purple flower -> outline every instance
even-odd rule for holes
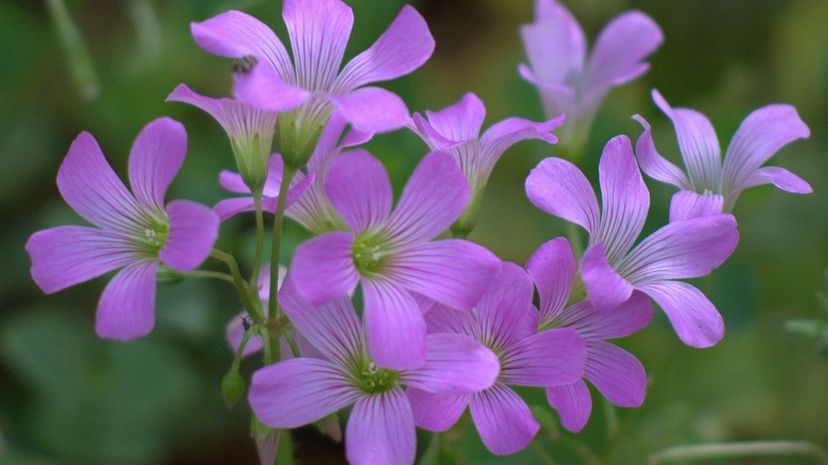
[[[642,126],[643,131],[636,144],[636,153],[642,170],[654,179],[674,185],[681,190],[672,199],[670,210],[671,221],[731,211],[741,191],[749,187],[770,183],[787,192],[804,194],[812,192],[811,185],[782,167],[760,167],[785,145],[797,139],[809,137],[810,131],[792,106],[781,104],[767,105],[751,113],[742,123],[732,138],[722,163],[718,138],[709,120],[699,112],[686,108],[672,108],[655,88],[652,94],[654,102],[673,123],[681,155],[687,171],[686,175],[676,166],[662,157],[655,149],[650,126],[644,118],[638,115],[633,116]]]
[[[247,194],[246,196],[221,200],[214,206],[214,210],[223,221],[238,213],[251,211],[255,211],[255,204],[249,188],[240,174],[225,170],[219,174],[219,183],[224,189],[237,194]],[[262,207],[264,211],[274,213],[276,209],[283,172],[283,163],[281,157],[277,154],[272,154],[270,159],[266,178],[262,186]],[[286,205],[290,206],[297,201],[314,181],[314,173],[307,176],[297,176],[291,181],[291,185],[287,193]]]
[[[662,227],[633,247],[633,243],[641,232],[649,207],[649,193],[642,179],[633,155],[630,140],[625,136],[617,136],[609,141],[605,147],[599,165],[599,175],[603,204],[600,210],[593,190],[585,176],[571,162],[549,157],[532,170],[526,181],[526,193],[532,203],[542,210],[583,227],[589,233],[589,244],[581,260],[580,273],[590,302],[599,311],[611,309],[628,300],[636,289],[654,299],[665,312],[681,340],[692,347],[709,347],[723,337],[724,327],[721,317],[711,302],[696,288],[677,279],[705,276],[722,263],[734,250],[738,241],[736,222],[732,215],[722,214],[674,222]]]
[[[569,11],[554,0],[537,0],[535,6],[535,22],[522,27],[521,34],[529,65],[520,65],[519,74],[538,89],[546,114],[549,119],[566,113],[566,121],[560,135],[561,143],[569,147],[578,147],[584,142],[595,113],[610,89],[635,79],[647,71],[650,65],[642,60],[655,51],[663,41],[661,30],[649,16],[637,11],[626,12],[612,20],[599,35],[589,57],[584,32]]]
[[[313,174],[315,178],[307,189],[292,206],[286,209],[286,215],[302,225],[314,235],[337,230],[346,230],[347,226],[334,210],[324,191],[324,184],[331,163],[341,152],[345,148],[363,144],[372,138],[373,134],[361,132],[352,128],[342,136],[346,123],[343,117],[336,110],[331,116],[325,128],[322,132],[307,165],[308,172]],[[300,179],[303,175],[298,171],[295,176]]]
[[[345,432],[346,452],[349,463],[356,465],[412,464],[416,453],[415,426],[410,404],[403,390],[403,386],[415,387],[427,392],[454,394],[463,394],[487,388],[492,385],[499,371],[496,355],[469,337],[456,334],[433,334],[428,336],[428,351],[426,363],[415,370],[394,371],[378,367],[367,353],[363,331],[349,298],[343,297],[316,308],[302,300],[293,284],[293,276],[289,275],[280,293],[280,301],[293,325],[321,354],[321,358],[300,357],[263,368],[254,373],[249,393],[249,402],[254,412],[263,423],[274,428],[294,428],[313,422],[350,405],[354,404]]]
[[[190,104],[204,111],[213,117],[222,127],[228,135],[236,162],[242,177],[247,186],[260,189],[268,172],[268,161],[277,119],[277,113],[260,110],[236,99],[226,98],[215,99],[197,94],[184,84],[180,84],[170,94],[166,100]]]
[[[40,231],[32,235],[25,246],[32,259],[32,278],[45,293],[53,293],[116,269],[122,269],[108,284],[99,301],[96,318],[96,331],[101,337],[125,340],[147,335],[154,325],[154,305],[156,285],[156,272],[161,264],[179,271],[188,271],[197,267],[207,258],[217,237],[219,220],[208,207],[182,199],[164,205],[164,197],[168,187],[183,162],[186,150],[186,134],[181,124],[169,118],[160,118],[148,124],[136,138],[129,156],[129,179],[132,192],[127,189],[108,164],[94,137],[86,132],[81,133],[72,144],[58,172],[57,183],[60,193],[73,210],[96,227],[74,226],[60,226]]]
[[[466,180],[450,155],[438,152],[429,153],[414,171],[393,211],[390,180],[382,164],[366,151],[355,151],[338,156],[332,163],[325,184],[325,191],[335,210],[349,227],[349,231],[325,233],[302,244],[295,251],[290,272],[302,297],[313,304],[321,304],[345,295],[361,282],[364,301],[364,317],[371,356],[382,367],[400,369],[415,368],[424,363],[426,356],[426,324],[414,297],[418,294],[455,308],[468,309],[474,305],[500,266],[500,261],[485,248],[467,241],[452,239],[433,241],[434,237],[446,230],[463,210],[469,195]]]
[[[568,242],[562,238],[556,238],[542,245],[529,259],[526,266],[537,288],[540,299],[540,311],[539,328],[570,328],[576,331],[586,345],[587,356],[584,377],[570,384],[547,387],[547,397],[549,402],[559,413],[563,426],[573,432],[578,432],[584,427],[591,413],[591,399],[585,380],[594,385],[602,395],[615,405],[622,407],[638,407],[643,403],[647,381],[644,368],[634,355],[604,340],[628,336],[644,328],[652,318],[653,311],[648,299],[642,293],[634,292],[629,300],[610,312],[597,312],[587,300],[567,306],[576,270],[576,263]]]
[[[493,386],[483,391],[466,394],[450,394],[429,392],[413,387],[407,390],[417,426],[434,431],[445,431],[454,424],[468,405],[472,419],[486,447],[495,454],[504,455],[519,451],[529,444],[539,428],[527,405],[508,385],[543,387],[554,385],[567,385],[578,380],[584,373],[586,354],[583,342],[573,330],[564,328],[538,332],[538,311],[532,306],[533,288],[529,276],[517,265],[504,263],[499,274],[471,312],[459,311],[436,305],[426,313],[430,332],[439,335],[451,333],[465,334],[474,338],[498,355],[501,369],[500,376]]]
[[[504,152],[517,142],[530,139],[541,139],[551,144],[556,143],[558,139],[549,132],[564,122],[562,116],[541,123],[514,117],[505,119],[492,126],[480,136],[480,131],[485,115],[485,106],[474,93],[467,93],[460,101],[442,110],[435,112],[426,111],[427,119],[418,113],[414,114],[412,128],[428,145],[431,150],[443,151],[454,156],[469,183],[471,199],[459,221],[457,227],[470,229],[474,224],[485,186],[495,165]]]
[[[192,34],[198,44],[209,52],[220,56],[243,59],[235,80],[235,92],[238,97],[265,110],[278,111],[294,110],[280,116],[280,147],[289,164],[294,161],[290,156],[294,152],[310,151],[332,109],[336,107],[353,126],[365,132],[376,132],[397,129],[408,121],[408,109],[395,93],[365,84],[393,79],[407,74],[420,67],[430,56],[434,48],[434,41],[423,18],[411,6],[405,6],[389,27],[373,45],[340,69],[353,23],[352,9],[340,0],[284,0],[282,14],[290,40],[293,60],[272,30],[254,17],[237,11],[228,11],[202,22],[192,24]]]

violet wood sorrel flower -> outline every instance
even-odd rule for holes
[[[225,57],[244,59],[246,69],[236,74],[234,89],[238,97],[263,109],[283,112],[279,119],[279,148],[288,165],[296,169],[306,161],[332,109],[336,107],[353,127],[368,132],[385,131],[402,127],[408,119],[408,111],[402,100],[395,94],[383,89],[365,85],[403,76],[418,68],[430,57],[434,47],[434,41],[423,18],[411,6],[405,6],[390,26],[371,47],[354,58],[340,71],[346,45],[353,25],[353,10],[340,0],[284,0],[282,15],[287,28],[292,51],[293,61],[273,31],[257,19],[237,11],[229,11],[192,26],[192,33],[197,43],[208,52]]]
[[[646,296],[635,291],[629,300],[610,312],[597,312],[587,299],[567,306],[576,272],[576,262],[568,242],[563,238],[556,238],[542,245],[528,260],[526,267],[534,282],[539,294],[540,312],[538,327],[543,328],[570,328],[577,332],[586,345],[587,358],[584,377],[570,384],[547,387],[547,400],[559,413],[562,425],[569,431],[578,432],[584,427],[591,413],[591,398],[585,380],[594,385],[603,396],[616,406],[625,407],[637,407],[643,403],[647,381],[644,368],[634,355],[604,340],[628,336],[644,328],[652,318],[653,310]]]
[[[121,269],[107,285],[99,301],[96,318],[96,331],[101,337],[126,340],[146,335],[153,329],[157,270],[161,264],[178,271],[189,271],[200,265],[208,256],[217,237],[219,220],[208,207],[186,200],[173,201],[165,206],[164,199],[167,188],[182,164],[186,150],[186,132],[181,124],[169,118],[160,118],[148,124],[136,138],[129,155],[129,179],[132,192],[127,189],[108,164],[94,137],[86,132],[81,133],[72,144],[58,172],[57,183],[60,193],[72,209],[96,227],[60,226],[36,232],[25,245],[32,261],[32,278],[44,292],[53,293],[116,269]]]
[[[295,428],[313,422],[350,405],[354,405],[345,432],[347,459],[353,465],[408,465],[413,463],[416,450],[415,426],[410,405],[402,386],[415,387],[423,391],[458,395],[485,389],[492,385],[499,371],[496,355],[467,336],[456,334],[433,334],[428,336],[426,363],[417,369],[398,371],[380,368],[367,352],[363,330],[348,297],[341,297],[321,306],[312,306],[303,300],[295,287],[294,277],[290,272],[278,298],[293,325],[321,354],[320,358],[299,357],[262,368],[254,373],[249,394],[249,402],[254,412],[263,423],[274,428]]]
[[[418,294],[456,308],[469,309],[477,301],[500,266],[500,261],[485,248],[467,241],[454,239],[432,241],[434,237],[446,230],[463,210],[469,195],[466,180],[450,155],[438,152],[429,153],[417,167],[408,182],[395,209],[391,212],[392,192],[388,176],[382,164],[366,151],[355,151],[338,156],[332,163],[325,182],[326,193],[335,210],[349,227],[349,231],[325,233],[302,244],[295,251],[290,272],[302,297],[313,304],[320,304],[345,295],[361,282],[364,301],[364,318],[371,357],[382,367],[400,369],[415,368],[425,362],[426,354],[426,324],[413,295]]]
[[[587,43],[583,30],[568,10],[555,0],[535,0],[535,22],[521,27],[521,34],[529,65],[520,64],[519,72],[522,77],[537,88],[547,117],[551,118],[566,114],[566,120],[558,138],[565,149],[579,151],[586,139],[595,113],[603,100],[611,89],[637,78],[648,70],[649,63],[641,61],[656,50],[664,40],[661,30],[650,17],[638,11],[630,11],[622,14],[611,21],[599,35],[591,52],[587,57]]]
[[[581,259],[580,272],[590,303],[599,311],[613,309],[630,298],[635,289],[654,299],[666,314],[681,340],[692,347],[709,347],[720,340],[724,331],[723,320],[713,305],[696,287],[676,280],[705,276],[722,263],[734,250],[738,241],[736,222],[732,215],[722,214],[670,223],[644,239],[635,248],[631,247],[642,230],[649,207],[649,193],[642,179],[633,155],[630,140],[625,136],[617,136],[606,144],[599,165],[599,175],[603,204],[600,211],[593,189],[581,171],[569,161],[549,157],[532,170],[526,181],[526,193],[531,202],[542,210],[583,227],[589,234],[589,245]]]
[[[760,167],[785,145],[797,139],[810,137],[809,127],[801,120],[794,107],[782,104],[767,105],[754,111],[743,121],[731,140],[722,163],[718,138],[710,122],[703,114],[689,108],[672,108],[655,88],[652,93],[654,102],[673,123],[682,159],[687,170],[686,174],[658,153],[653,142],[650,125],[639,114],[633,117],[642,125],[643,131],[636,144],[636,155],[643,171],[652,178],[678,187],[680,191],[672,199],[670,210],[670,221],[731,211],[741,191],[749,187],[770,183],[787,192],[804,194],[812,192],[811,185],[782,167]]]
[[[516,117],[508,118],[497,123],[480,135],[481,128],[485,115],[485,106],[474,93],[467,93],[456,103],[444,109],[434,112],[426,111],[427,119],[418,113],[414,113],[412,129],[426,142],[431,150],[443,151],[454,156],[467,179],[470,190],[470,200],[460,217],[451,228],[456,234],[464,237],[473,229],[486,184],[495,165],[506,150],[519,141],[531,139],[540,139],[552,144],[557,142],[557,138],[550,132],[563,122],[563,115],[544,122],[536,122]]]
[[[227,133],[236,162],[242,178],[249,189],[257,190],[262,188],[268,172],[268,157],[270,153],[278,113],[258,109],[236,99],[226,98],[211,98],[197,94],[184,84],[179,84],[165,100],[190,104],[204,111],[214,118]]]
[[[240,174],[224,170],[219,175],[219,183],[224,189],[237,194],[247,194],[247,196],[221,200],[213,208],[222,221],[242,212],[255,211],[255,202],[250,190]],[[279,196],[279,191],[283,174],[283,163],[281,157],[277,154],[273,154],[270,159],[267,176],[262,187],[262,209],[267,212],[274,213],[276,209]],[[288,191],[285,204],[289,206],[299,199],[314,180],[314,173],[309,174],[311,175],[294,178]]]
[[[565,328],[537,332],[539,312],[532,306],[533,290],[531,280],[523,269],[511,263],[504,263],[498,276],[493,279],[490,287],[471,311],[459,311],[437,304],[427,311],[426,316],[430,332],[436,335],[454,333],[465,334],[474,338],[497,354],[501,368],[500,376],[493,386],[485,390],[468,394],[451,394],[428,392],[411,386],[407,391],[417,425],[433,431],[445,431],[454,424],[468,405],[475,425],[483,442],[490,451],[499,455],[511,454],[527,446],[540,428],[526,404],[508,385],[543,387],[554,385],[567,385],[579,379],[584,373],[586,354],[584,344],[575,331]]]
[[[331,162],[346,148],[362,144],[371,139],[373,135],[356,130],[352,128],[342,135],[346,125],[346,121],[338,112],[334,111],[321,135],[307,164],[308,174],[314,176],[312,183],[293,205],[286,209],[286,215],[299,223],[314,235],[337,230],[346,230],[347,226],[334,210],[324,191],[324,185]],[[299,179],[306,175],[298,171],[295,176]]]

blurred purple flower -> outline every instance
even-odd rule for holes
[[[484,444],[493,453],[500,455],[512,454],[527,446],[540,428],[526,404],[508,385],[543,387],[555,385],[567,385],[578,380],[584,373],[586,354],[584,344],[575,331],[566,328],[554,329],[538,332],[538,311],[532,306],[533,291],[532,282],[524,270],[512,263],[504,263],[499,274],[471,312],[455,310],[436,304],[425,314],[430,333],[438,335],[449,333],[465,334],[474,338],[498,355],[501,369],[500,376],[493,386],[483,391],[467,394],[451,394],[428,392],[411,386],[407,391],[417,426],[434,431],[445,431],[455,423],[468,405],[473,420]]]
[[[634,355],[604,340],[628,336],[644,328],[651,320],[653,311],[648,299],[642,293],[634,292],[628,301],[609,312],[597,312],[586,300],[567,306],[576,272],[576,263],[568,242],[562,238],[556,238],[542,245],[528,260],[526,267],[534,282],[540,298],[540,315],[539,328],[570,328],[576,331],[586,345],[587,358],[584,377],[571,384],[547,387],[547,400],[559,413],[562,425],[571,432],[578,432],[584,427],[591,413],[591,399],[585,380],[594,385],[602,395],[615,405],[622,407],[637,407],[643,403],[647,382],[645,369]]]
[[[255,211],[255,204],[250,189],[245,183],[240,174],[225,170],[219,174],[219,183],[224,189],[237,194],[247,194],[247,196],[221,200],[213,208],[222,221],[242,212]],[[270,156],[268,167],[267,176],[262,187],[262,207],[264,211],[274,213],[276,209],[283,172],[283,163],[281,158],[277,153]],[[290,206],[299,199],[314,181],[314,173],[304,176],[296,176],[292,179],[290,187],[287,193],[286,206]]]
[[[722,214],[673,222],[657,230],[633,248],[633,244],[641,231],[649,208],[649,193],[642,179],[633,155],[630,140],[625,136],[617,136],[609,141],[605,147],[599,165],[599,175],[603,204],[600,211],[593,189],[581,171],[569,161],[549,157],[532,170],[526,181],[526,193],[532,203],[542,210],[583,227],[589,233],[589,244],[581,260],[580,273],[590,302],[599,311],[613,309],[630,298],[634,290],[641,291],[657,302],[667,315],[681,340],[692,347],[709,347],[720,340],[724,331],[723,320],[713,305],[697,288],[676,280],[704,276],[720,265],[734,250],[738,241],[736,222],[732,215]]]
[[[208,256],[217,237],[219,220],[212,210],[200,204],[184,200],[173,201],[165,206],[164,199],[168,186],[180,168],[186,152],[186,132],[181,124],[169,118],[160,118],[148,124],[137,137],[130,152],[128,173],[132,193],[128,190],[109,165],[94,137],[86,132],[81,133],[72,144],[58,172],[57,183],[60,193],[73,210],[96,227],[74,226],[60,226],[40,231],[32,235],[25,246],[32,259],[32,278],[44,292],[52,293],[121,268],[104,290],[98,305],[95,329],[100,337],[127,340],[146,335],[153,329],[157,269],[162,264],[178,271],[189,271],[199,266]]]
[[[612,20],[599,35],[591,52],[587,57],[587,43],[583,30],[568,10],[555,0],[535,0],[535,22],[522,27],[521,34],[529,65],[520,64],[519,74],[538,89],[547,118],[551,118],[566,114],[566,120],[559,136],[562,144],[569,148],[576,148],[582,145],[588,133],[595,113],[610,89],[635,79],[647,71],[650,64],[642,61],[662,44],[663,38],[661,30],[649,16],[637,11],[626,12]]]
[[[414,114],[411,129],[426,142],[431,150],[447,152],[453,156],[465,175],[470,189],[470,202],[458,221],[462,226],[473,227],[486,184],[495,165],[504,152],[513,145],[523,140],[540,139],[552,144],[557,143],[557,138],[550,132],[563,122],[563,115],[541,123],[515,117],[505,119],[492,126],[480,136],[481,127],[485,116],[485,106],[474,93],[467,93],[455,104],[436,112],[426,111],[427,119],[418,113]]]
[[[359,465],[413,464],[416,451],[415,426],[410,404],[403,390],[403,386],[415,387],[423,391],[448,394],[465,394],[490,387],[498,375],[499,369],[496,356],[489,350],[467,336],[456,334],[433,334],[428,336],[426,363],[415,370],[393,371],[378,367],[367,353],[363,331],[349,298],[344,296],[321,306],[313,306],[304,301],[293,284],[293,277],[289,275],[280,293],[279,300],[293,325],[322,355],[318,358],[295,358],[259,369],[254,373],[249,393],[249,402],[254,412],[263,423],[274,428],[295,428],[314,422],[354,403],[345,431],[346,453],[349,463]]]
[[[787,192],[805,194],[813,192],[811,186],[796,175],[780,167],[760,167],[785,145],[795,140],[810,137],[809,127],[802,121],[793,106],[781,104],[767,105],[752,112],[742,123],[732,138],[722,163],[718,138],[709,120],[699,112],[686,108],[672,108],[655,88],[652,94],[654,102],[672,121],[687,174],[661,156],[655,148],[650,126],[644,118],[639,115],[632,116],[643,126],[643,131],[636,144],[636,155],[643,171],[652,178],[678,187],[680,191],[673,197],[670,209],[670,221],[731,211],[741,191],[749,187],[770,183]]]
[[[221,56],[246,60],[246,65],[253,65],[236,74],[235,93],[238,97],[265,110],[280,111],[298,109],[295,121],[299,124],[313,127],[307,130],[320,129],[335,106],[354,127],[367,132],[387,131],[403,126],[408,118],[408,111],[402,100],[392,92],[365,84],[393,79],[409,73],[418,68],[430,57],[434,47],[434,41],[423,18],[411,6],[405,6],[389,27],[371,47],[354,58],[340,71],[345,49],[353,26],[353,10],[340,0],[284,0],[282,15],[288,31],[292,52],[292,61],[282,43],[270,28],[252,16],[236,11],[228,11],[202,22],[192,24],[192,34],[198,44],[208,52]]]
[[[438,152],[428,154],[412,174],[393,213],[390,181],[382,164],[367,152],[359,150],[341,155],[332,162],[325,184],[327,198],[350,229],[346,232],[331,232],[316,237],[300,245],[295,251],[290,271],[303,298],[316,306],[347,294],[360,282],[363,292],[365,322],[371,356],[381,367],[400,369],[416,368],[424,363],[426,355],[426,325],[414,296],[418,294],[456,308],[470,309],[479,298],[490,279],[499,269],[500,261],[485,248],[467,241],[452,239],[433,241],[434,237],[446,230],[462,211],[468,198],[468,187],[462,173],[450,155]]]

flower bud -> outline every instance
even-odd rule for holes
[[[240,400],[244,393],[246,386],[238,370],[237,366],[234,365],[224,376],[221,383],[222,393],[226,404],[231,408]]]

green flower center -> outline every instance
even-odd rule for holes
[[[357,236],[353,242],[351,254],[356,268],[361,275],[369,275],[379,273],[386,262],[389,255],[388,248],[382,239],[376,235],[372,234],[363,234]]]
[[[146,251],[149,256],[153,257],[157,257],[160,251],[166,243],[169,235],[169,224],[166,218],[151,216],[147,216],[145,220],[139,227],[135,239],[139,246]]]
[[[398,372],[378,367],[374,362],[369,362],[356,370],[354,374],[354,380],[357,387],[365,393],[370,394],[382,393],[390,390],[396,387],[399,376]]]

